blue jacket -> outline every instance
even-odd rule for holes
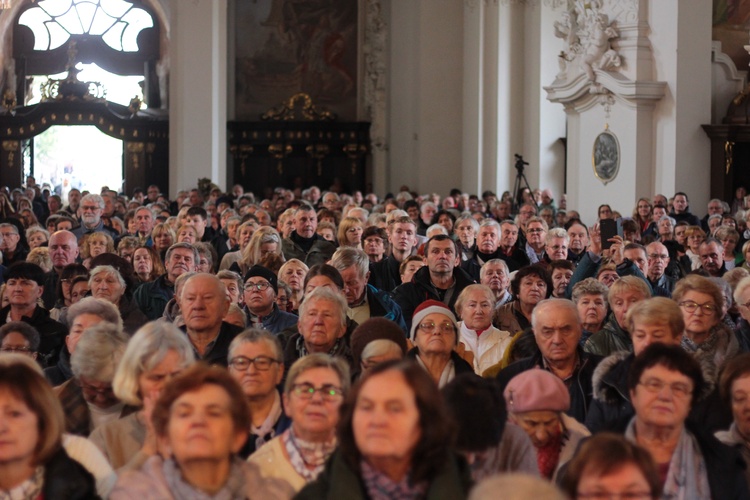
[[[367,301],[370,308],[370,317],[383,317],[394,322],[408,335],[407,326],[402,313],[401,307],[393,300],[388,292],[378,289],[373,286],[368,284],[366,287]]]
[[[275,302],[272,311],[269,315],[261,318],[261,322],[264,329],[274,334],[278,334],[290,327],[296,325],[299,319],[297,315],[280,310]],[[253,315],[245,305],[245,310],[248,315],[248,321]]]

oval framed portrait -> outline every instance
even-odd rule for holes
[[[605,185],[614,180],[619,172],[620,162],[620,146],[617,137],[607,128],[596,137],[592,151],[592,164],[595,176]]]

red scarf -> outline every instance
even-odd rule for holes
[[[542,477],[547,479],[551,479],[556,469],[559,459],[562,443],[562,432],[549,440],[545,446],[536,448],[537,456],[537,463],[539,471]]]

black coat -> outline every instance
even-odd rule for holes
[[[577,350],[580,363],[579,368],[574,372],[572,381],[568,387],[570,398],[570,408],[566,413],[580,422],[586,421],[588,411],[593,395],[592,377],[595,369],[603,357],[584,352],[579,346]],[[541,352],[535,355],[513,363],[499,372],[496,378],[503,392],[511,379],[522,372],[534,368],[544,368]]]
[[[30,318],[25,316],[21,319],[35,328],[38,332],[40,336],[40,345],[38,350],[40,363],[45,367],[54,365],[57,361],[58,356],[63,344],[68,331],[65,325],[50,318],[49,312],[42,307],[36,306]],[[11,306],[10,305],[0,309],[0,326],[6,325]]]
[[[400,264],[391,254],[380,261],[370,265],[370,275],[368,283],[377,289],[391,292],[402,283],[399,270]]]
[[[44,483],[42,489],[42,497],[46,499],[74,500],[95,499],[101,498],[97,493],[93,476],[80,464],[68,456],[64,449],[60,448],[44,465]]]

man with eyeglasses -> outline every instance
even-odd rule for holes
[[[576,305],[568,299],[547,299],[538,303],[532,314],[532,329],[538,352],[531,356],[515,362],[500,371],[497,376],[498,383],[503,391],[513,377],[524,371],[537,368],[547,370],[560,378],[567,387],[570,395],[570,408],[566,413],[580,422],[584,422],[592,397],[592,378],[595,369],[602,357],[584,352],[579,345],[582,332],[582,328]]]
[[[237,454],[244,460],[266,443],[286,430],[291,424],[291,419],[284,413],[278,388],[282,380],[285,370],[281,343],[275,335],[269,332],[257,329],[250,329],[239,334],[230,344],[228,359],[230,373],[241,386],[251,411],[250,433],[245,444]]]
[[[2,252],[2,258],[4,266],[9,266],[16,262],[21,262],[25,261],[29,251],[24,245],[20,243],[20,239],[19,230],[17,226],[11,223],[2,223],[0,226],[0,249]]]
[[[246,274],[244,280],[244,307],[252,327],[261,328],[276,334],[294,326],[299,318],[293,314],[280,310],[276,302],[276,296],[278,292],[278,282],[277,277],[271,270],[259,265],[254,265]]]
[[[185,324],[183,328],[194,349],[196,358],[210,364],[217,364],[227,367],[228,357],[228,349],[231,342],[243,329],[235,325],[222,321],[228,311],[230,302],[225,286],[216,276],[206,273],[199,273],[187,279],[182,288],[178,301]]]
[[[646,248],[648,259],[648,265],[647,278],[653,289],[660,288],[666,292],[670,298],[676,282],[677,281],[665,273],[670,260],[669,253],[665,245],[660,242],[652,242]]]
[[[106,232],[114,238],[118,238],[119,234],[115,230],[104,225],[102,217],[105,207],[105,202],[102,196],[95,194],[88,194],[82,198],[80,208],[82,213],[81,220],[81,225],[71,231],[79,241],[84,235],[99,232]]]
[[[543,261],[545,256],[546,236],[548,229],[547,223],[542,219],[538,217],[532,217],[527,223],[525,232],[526,240],[525,252],[528,257],[531,264]]]

